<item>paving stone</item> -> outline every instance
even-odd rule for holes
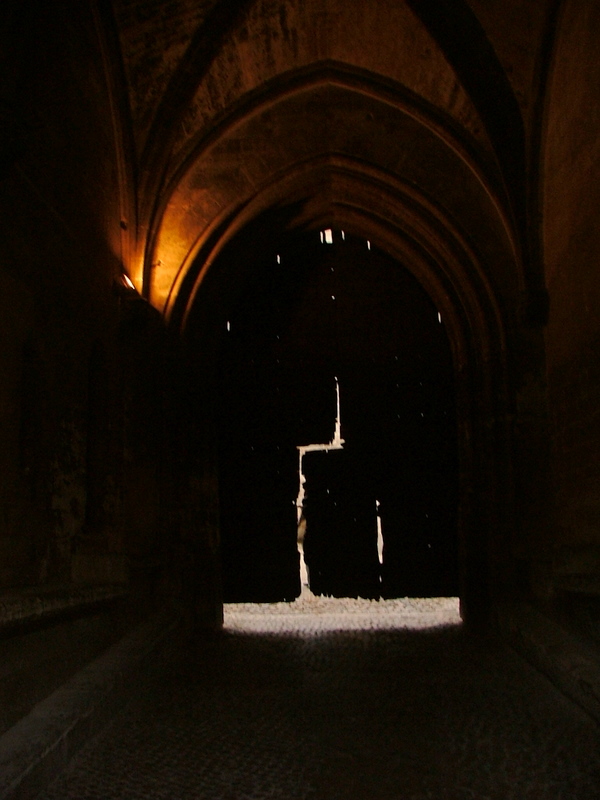
[[[554,689],[550,683],[498,639],[472,639],[458,622],[456,601],[371,601],[310,598],[291,604],[226,606],[224,634],[212,640],[181,642],[169,664],[143,695],[134,697],[107,730],[84,749],[68,769],[43,796],[43,800],[173,800],[545,800],[596,800],[600,795],[600,730],[590,717]]]

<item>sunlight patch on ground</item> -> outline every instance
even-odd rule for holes
[[[299,598],[293,602],[255,604],[251,603],[224,604],[224,630],[272,633],[294,630],[298,632],[315,633],[331,631],[356,630],[425,629],[461,625],[458,598],[402,598],[391,600],[367,600],[363,599],[320,597],[310,595]]]

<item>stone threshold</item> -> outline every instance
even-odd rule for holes
[[[72,757],[90,738],[98,733],[122,707],[130,694],[137,688],[166,644],[179,628],[180,622],[165,610],[156,613],[97,658],[36,706],[0,738],[0,800],[31,800],[41,793],[60,772],[65,769]]]

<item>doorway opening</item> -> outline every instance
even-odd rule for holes
[[[218,413],[222,566],[225,603],[294,601],[306,590],[319,597],[384,598],[454,596],[458,594],[457,498],[458,471],[452,358],[440,313],[416,279],[372,242],[328,227],[324,231],[290,232],[272,238],[267,252],[263,242],[231,253],[231,259],[255,258],[235,303],[229,306],[222,325]]]
[[[299,556],[301,597],[306,597],[311,595],[309,575],[304,553],[304,544],[306,532],[306,519],[304,513],[304,506],[306,477],[303,470],[303,460],[306,454],[312,452],[326,452],[343,449],[344,440],[341,436],[341,410],[339,382],[335,376],[336,403],[337,411],[333,438],[330,442],[322,444],[298,445],[299,457],[299,489],[296,502],[298,534],[297,539]]]

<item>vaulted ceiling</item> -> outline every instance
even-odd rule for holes
[[[543,281],[526,221],[535,211],[535,143],[540,130],[542,88],[548,66],[550,37],[557,8],[556,0],[437,0],[204,0],[111,0],[115,47],[120,50],[125,159],[132,167],[129,181],[133,244],[130,271],[138,287],[165,315],[184,318],[207,269],[234,234],[265,209],[294,202],[303,206],[297,222],[310,225],[337,224],[377,239],[385,249],[408,262],[417,251],[437,267],[418,276],[432,294],[443,295],[448,282],[486,292],[492,302],[523,303],[523,297],[540,291]],[[455,275],[448,264],[454,260],[471,276]]]

